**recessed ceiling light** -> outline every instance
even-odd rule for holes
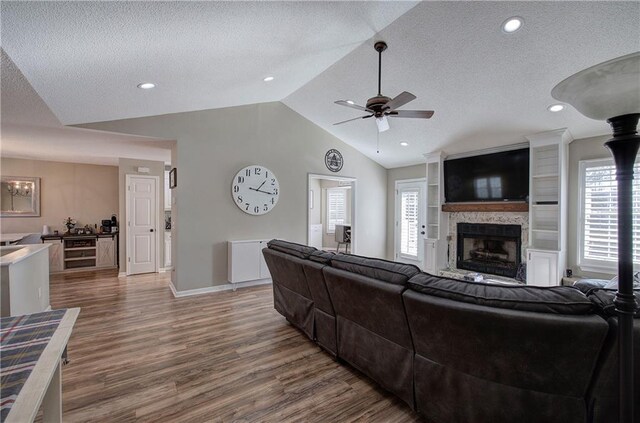
[[[148,90],[146,89],[151,89],[155,87],[155,84],[150,82],[145,82],[137,85],[138,88]]]
[[[272,76],[268,76],[264,78],[263,81],[265,82],[269,82],[274,80],[274,77]]]
[[[409,144],[406,142],[400,142],[400,145],[404,147],[408,146]]]
[[[561,104],[552,104],[554,105],[550,105],[547,109],[552,112],[559,112],[563,110],[564,110],[565,106]]]
[[[524,20],[520,17],[511,17],[509,18],[503,22],[502,26],[502,30],[503,32],[508,34],[513,33],[519,30],[523,26]]]
[[[354,101],[350,100],[346,100],[347,103],[351,105],[354,105],[355,103]]]

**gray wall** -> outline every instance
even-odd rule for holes
[[[574,274],[589,277],[609,279],[614,275],[582,271],[578,266],[578,250],[579,218],[579,186],[580,182],[579,173],[579,161],[584,160],[607,158],[612,158],[609,152],[604,146],[604,142],[610,138],[610,136],[599,136],[595,137],[574,140],[569,146],[569,169],[568,188],[569,192],[568,209],[568,222],[567,243],[568,247],[567,262],[567,266],[573,270]]]
[[[387,173],[387,215],[386,236],[387,240],[386,245],[386,257],[390,260],[394,260],[394,234],[395,204],[395,182],[398,180],[424,178],[426,177],[426,163],[418,165],[389,169]]]
[[[227,283],[227,241],[239,239],[267,239],[277,237],[305,244],[307,236],[307,173],[330,174],[324,164],[324,155],[329,148],[338,148],[344,156],[344,167],[337,175],[358,178],[358,230],[355,235],[360,254],[379,257],[385,257],[386,230],[386,170],[354,149],[307,120],[280,102],[274,102],[228,108],[148,117],[83,125],[90,128],[177,140],[174,165],[178,170],[178,187],[172,191],[177,201],[172,208],[172,215],[177,229],[173,234],[176,246],[172,255],[176,260],[176,290],[183,291]],[[259,164],[270,168],[278,177],[281,189],[279,204],[269,213],[262,216],[249,216],[235,206],[230,194],[232,179],[240,168],[252,164]]]
[[[159,235],[157,246],[159,250],[160,268],[164,267],[164,166],[164,162],[120,158],[118,171],[119,175],[119,212],[118,217],[120,234],[119,235],[119,262],[120,272],[126,272],[126,235],[127,231],[126,218],[126,195],[127,191],[126,182],[126,175],[158,176],[159,201],[157,213],[159,225],[156,230]],[[150,169],[150,173],[138,173],[137,167],[146,167]]]

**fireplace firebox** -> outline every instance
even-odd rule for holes
[[[458,269],[462,269],[514,278],[521,262],[521,225],[457,223],[457,256],[456,265]]]

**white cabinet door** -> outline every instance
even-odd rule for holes
[[[271,276],[266,263],[262,250],[263,249],[267,247],[267,241],[260,241],[259,250],[258,255],[259,253],[260,269],[260,276],[259,274],[260,279],[272,278],[271,277]]]
[[[528,259],[527,264],[527,285],[540,286],[557,286],[560,282],[558,278],[558,252],[550,251],[529,250],[527,255]]]
[[[44,243],[50,244],[49,251],[49,272],[60,272],[64,269],[63,248],[63,244],[62,240],[59,239],[55,240],[45,240]]]
[[[165,247],[164,252],[164,267],[166,268],[171,267],[171,235],[170,231],[165,233],[164,244]]]
[[[96,267],[111,267],[115,266],[115,243],[114,238],[108,237],[99,237],[97,240],[97,248],[96,255],[97,253]]]
[[[427,239],[425,242],[425,272],[435,275],[437,275],[437,255],[436,240],[431,239]]]
[[[267,246],[267,240],[253,240],[251,241],[229,241],[228,246],[228,281],[233,283],[271,278],[261,250]]]

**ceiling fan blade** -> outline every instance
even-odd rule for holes
[[[369,110],[362,106],[356,105],[343,100],[338,100],[340,101],[335,101],[334,103],[339,105],[355,109],[363,111],[369,111]]]
[[[432,117],[435,111],[428,111],[406,110],[400,110],[398,111],[394,111],[386,113],[389,117],[410,118],[419,118],[428,119]]]
[[[373,114],[369,115],[354,118],[339,122],[332,124],[334,125],[338,125],[353,121],[361,119],[364,119],[369,118],[373,116]]]
[[[378,127],[378,132],[382,132],[386,131],[391,128],[390,127],[387,119],[386,116],[382,116],[384,117],[377,118],[375,119]]]
[[[405,91],[400,94],[388,102],[384,105],[383,109],[390,110],[394,110],[412,101],[418,97],[410,93]]]

